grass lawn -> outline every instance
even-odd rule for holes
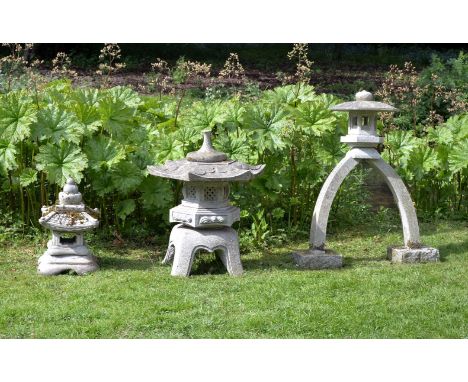
[[[387,232],[382,229],[369,227],[364,230],[343,230],[329,237],[328,245],[345,256],[345,267],[340,270],[309,271],[297,269],[288,254],[294,249],[307,247],[307,242],[303,242],[277,248],[247,253],[242,257],[245,273],[242,277],[229,277],[212,255],[206,255],[196,262],[196,273],[189,278],[170,277],[170,267],[159,264],[165,248],[127,246],[120,248],[96,242],[89,243],[100,260],[101,271],[85,276],[62,275],[54,277],[37,276],[36,271],[37,258],[44,250],[44,243],[12,243],[0,247],[0,338],[468,338],[468,224],[461,222],[442,222],[421,225],[423,243],[440,248],[441,262],[432,264],[394,265],[385,259],[387,245],[402,243],[401,230],[394,228]]]

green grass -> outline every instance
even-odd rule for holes
[[[438,247],[443,261],[433,264],[395,265],[385,260],[386,245],[402,243],[400,231],[394,228],[387,232],[375,228],[343,230],[329,238],[328,246],[345,255],[345,267],[340,270],[309,271],[296,269],[289,255],[292,249],[306,248],[306,242],[263,251],[253,251],[242,257],[245,273],[242,277],[229,277],[211,255],[202,255],[196,264],[196,274],[188,278],[170,277],[170,267],[160,264],[163,248],[139,247],[116,248],[96,242],[90,243],[100,260],[101,271],[85,276],[62,275],[54,277],[37,276],[36,262],[45,244],[14,243],[0,247],[0,338],[468,338],[468,225],[462,222],[441,222],[437,224],[423,224],[421,228],[425,244]]]

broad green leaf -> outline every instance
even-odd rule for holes
[[[169,208],[173,202],[172,197],[172,191],[170,186],[169,181],[157,177],[151,176],[147,176],[141,184],[138,190],[142,192],[141,200],[144,208],[150,210],[154,210],[156,211]]]
[[[39,111],[37,115],[37,122],[33,124],[32,133],[33,137],[40,140],[47,140],[59,145],[63,141],[73,142],[77,145],[80,141],[84,131],[83,127],[76,118],[75,115],[62,109],[55,105],[51,104]]]
[[[443,126],[431,127],[428,130],[428,138],[430,141],[434,141],[437,145],[450,145],[453,141],[453,134],[451,130],[446,126],[442,125]]]
[[[65,79],[61,79],[59,80],[55,80],[48,83],[45,88],[43,94],[44,101],[48,104],[55,104],[64,105],[68,103],[70,96],[72,91],[71,80]]]
[[[230,100],[224,107],[224,111],[225,119],[224,117],[223,127],[227,129],[227,130],[231,132],[239,130],[242,125],[243,121],[243,117],[246,111],[245,107],[237,100]]]
[[[27,187],[35,182],[36,182],[38,172],[31,168],[24,168],[19,177],[19,181],[21,186],[23,187]]]
[[[249,161],[249,154],[251,150],[247,144],[247,137],[244,131],[240,131],[238,138],[236,133],[222,134],[218,135],[215,139],[213,143],[215,148],[227,154],[229,158],[239,160],[245,161]]]
[[[13,170],[17,167],[16,158],[16,148],[14,144],[10,141],[2,139],[0,139],[0,174],[6,175],[9,170]]]
[[[40,147],[40,151],[35,158],[37,163],[36,168],[46,173],[48,178],[51,183],[55,183],[62,187],[65,183],[67,178],[73,178],[78,184],[83,177],[82,172],[87,166],[87,158],[81,151],[79,147],[69,142],[63,141],[58,145],[56,145],[49,143]]]
[[[450,151],[448,155],[449,167],[452,172],[456,172],[461,171],[468,168],[468,139],[464,139],[464,140],[453,146],[452,150]]]
[[[437,158],[433,149],[425,144],[426,143],[422,142],[412,151],[408,161],[408,168],[416,180],[421,180],[425,176],[433,169],[437,166]]]
[[[128,87],[117,86],[108,90],[108,93],[111,97],[114,102],[121,102],[130,108],[136,108],[143,103],[137,92]]]
[[[114,137],[118,139],[126,139],[131,133],[134,126],[134,119],[136,108],[129,106],[122,101],[114,98],[108,94],[99,101],[99,113],[101,117],[101,121],[104,128],[107,131]]]
[[[112,178],[109,172],[97,172],[90,170],[91,187],[100,197],[104,197],[104,196],[113,192],[115,188],[113,183]]]
[[[84,134],[89,135],[98,130],[102,125],[98,108],[99,106],[99,92],[95,89],[78,89],[72,96],[70,109],[74,112],[78,120],[84,127]]]
[[[308,85],[301,83],[294,84],[278,87],[272,90],[266,91],[264,94],[264,99],[270,103],[273,103],[279,105],[283,105],[296,106],[302,102],[311,101],[316,97],[313,86]]]
[[[324,134],[320,140],[319,143],[321,149],[317,151],[317,155],[321,162],[328,165],[333,166],[337,163],[343,158],[345,152],[344,145],[340,141],[340,137],[341,133],[337,130],[326,134]]]
[[[391,152],[395,160],[400,162],[404,165],[407,161],[411,153],[416,146],[418,141],[411,132],[407,131],[397,130],[393,130],[388,133],[385,143]]]
[[[156,163],[162,163],[169,160],[181,159],[184,155],[183,147],[181,143],[172,135],[164,134],[153,139],[154,146],[155,160]]]
[[[316,136],[320,136],[325,132],[334,130],[336,119],[332,111],[328,110],[318,99],[314,101],[309,101],[302,103],[296,108],[291,107],[288,109],[295,119],[297,125],[303,128],[306,134]]]
[[[127,194],[135,190],[143,180],[143,171],[138,168],[135,164],[129,161],[120,161],[111,171],[111,175],[113,184],[116,190],[117,190],[122,194]]]
[[[183,117],[183,125],[188,127],[196,131],[201,131],[207,129],[211,130],[215,126],[219,123],[223,123],[224,115],[223,110],[219,102],[215,102],[199,101],[201,102],[196,102],[189,108],[187,113]]]
[[[285,147],[285,143],[282,135],[285,124],[286,111],[281,107],[277,105],[256,105],[247,109],[244,120],[245,127],[252,132],[253,144],[258,148],[259,152],[263,152],[266,150],[274,151],[279,150]]]
[[[125,151],[120,144],[114,141],[111,138],[101,135],[87,141],[84,148],[84,151],[88,159],[89,167],[96,171],[108,170],[125,158]]]
[[[11,92],[0,97],[0,139],[16,143],[30,136],[30,126],[36,119],[36,112],[31,99],[22,95],[18,92]]]
[[[116,213],[118,217],[119,218],[124,221],[125,221],[126,217],[132,213],[135,209],[136,208],[136,204],[134,200],[132,199],[127,199],[117,203],[116,209]]]
[[[464,139],[468,139],[468,114],[463,114],[461,115],[456,115],[449,118],[442,126],[444,126],[450,130],[455,137],[460,140]]]

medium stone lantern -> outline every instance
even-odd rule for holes
[[[314,208],[310,233],[310,250],[303,252],[297,252],[292,255],[299,266],[310,268],[336,268],[342,266],[342,256],[329,249],[325,249],[326,234],[328,218],[332,203],[341,184],[346,177],[360,162],[365,161],[382,175],[391,191],[399,209],[402,224],[404,240],[404,246],[388,248],[388,255],[392,262],[416,262],[439,261],[439,250],[421,245],[417,215],[411,197],[404,183],[392,167],[383,160],[376,149],[377,145],[384,142],[383,137],[379,137],[376,130],[377,112],[394,112],[398,110],[391,105],[374,101],[373,95],[366,91],[357,92],[355,101],[342,103],[331,108],[331,110],[349,112],[348,134],[341,138],[341,142],[348,144],[351,148],[330,174],[323,185]]]
[[[79,274],[83,274],[92,272],[98,269],[96,258],[92,254],[86,244],[84,238],[84,232],[98,227],[99,223],[98,219],[99,209],[91,209],[83,204],[82,197],[75,182],[69,178],[59,195],[59,201],[57,205],[41,208],[42,216],[39,220],[39,223],[52,231],[52,239],[48,241],[47,250],[38,260],[38,273],[45,275],[53,275],[62,273],[68,271],[73,271]]]
[[[211,142],[211,131],[203,131],[204,140],[202,146],[198,151],[189,153],[185,159],[170,161],[161,166],[148,166],[148,170],[151,175],[183,181],[183,198],[182,203],[170,210],[170,222],[178,223],[171,231],[168,248],[163,263],[167,264],[173,261],[171,274],[175,276],[188,276],[197,251],[202,250],[217,253],[230,275],[240,275],[243,271],[240,257],[237,231],[230,226],[240,219],[240,209],[229,204],[229,182],[237,181],[239,182],[248,181],[261,173],[265,166],[261,165],[252,166],[235,160],[230,160],[225,153],[219,152],[214,149]]]

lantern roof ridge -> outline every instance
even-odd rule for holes
[[[374,98],[371,92],[364,90],[359,92],[355,96],[355,101],[344,102],[334,106],[330,107],[330,110],[335,111],[363,111],[386,112],[395,112],[399,110],[391,105],[378,101],[374,101]]]
[[[74,179],[68,178],[62,190],[59,194],[58,203],[55,205],[47,207],[47,206],[42,207],[42,216],[39,220],[40,224],[47,228],[58,231],[71,232],[77,232],[84,231],[96,228],[99,224],[98,216],[99,214],[99,209],[92,209],[84,205],[82,199],[82,195],[79,191]]]
[[[203,133],[204,140],[201,148],[197,151],[189,153],[186,158],[177,160],[168,160],[162,165],[147,166],[148,171],[151,175],[184,181],[247,181],[255,177],[263,172],[265,165],[251,165],[235,160],[229,159],[226,153],[215,150],[211,141],[211,131],[205,130]]]

